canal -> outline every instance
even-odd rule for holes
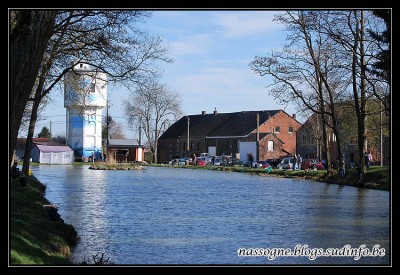
[[[391,263],[390,248],[391,225],[390,212],[390,192],[329,184],[306,180],[266,177],[241,173],[162,167],[147,167],[143,170],[90,170],[88,166],[56,165],[31,166],[32,173],[47,186],[46,197],[50,202],[58,206],[60,214],[64,221],[74,226],[81,239],[71,255],[75,264],[93,256],[102,254],[115,264],[122,265],[387,265]]]

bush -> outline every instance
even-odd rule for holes
[[[98,254],[92,256],[92,259],[88,258],[87,260],[86,257],[85,257],[83,261],[78,264],[81,265],[114,265],[114,262],[110,261],[109,258],[104,259],[104,253],[102,253],[101,256]]]

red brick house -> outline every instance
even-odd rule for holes
[[[296,131],[302,126],[296,119],[295,115],[291,116],[282,110],[264,110],[262,111],[245,111],[230,113],[218,113],[215,111],[211,114],[206,114],[205,110],[201,114],[184,116],[172,125],[162,134],[158,140],[157,153],[157,159],[159,163],[167,163],[174,158],[181,157],[191,157],[194,153],[197,156],[204,152],[215,152],[215,155],[229,155],[236,156],[239,152],[240,142],[256,142],[258,145],[258,154],[254,160],[263,160],[281,157],[294,154],[296,151]]]

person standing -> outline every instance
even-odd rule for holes
[[[249,153],[248,159],[250,163],[250,168],[253,168],[253,164],[254,158],[252,154],[253,153]]]
[[[194,153],[192,159],[193,165],[197,165],[196,161],[197,161],[196,153],[195,155]]]
[[[372,151],[369,151],[368,156],[369,165],[370,167],[373,163],[373,158],[371,152]]]
[[[364,157],[366,169],[369,169],[370,163],[369,161],[369,157],[367,151],[364,152]]]
[[[297,156],[297,170],[300,170],[301,169],[301,165],[302,159],[299,153]]]
[[[343,157],[340,164],[340,176],[342,179],[345,175],[345,161]]]

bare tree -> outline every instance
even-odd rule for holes
[[[257,57],[250,64],[253,71],[261,75],[271,75],[273,79],[272,89],[270,91],[274,96],[284,102],[293,101],[313,112],[319,114],[323,122],[322,127],[327,127],[332,129],[336,137],[339,160],[343,159],[341,140],[344,134],[342,120],[339,116],[338,106],[345,104],[353,105],[358,117],[359,143],[365,138],[365,126],[362,115],[367,99],[366,92],[368,83],[369,96],[377,96],[377,80],[366,77],[368,63],[372,64],[374,53],[377,48],[373,40],[368,40],[365,36],[364,15],[363,11],[287,11],[286,14],[275,16],[277,21],[286,25],[289,32],[288,43],[281,52],[274,52],[266,57]],[[326,129],[323,128],[323,137],[327,160],[329,164],[328,142],[326,136]]]
[[[127,114],[129,123],[133,125],[135,124],[142,129],[146,138],[153,156],[153,162],[157,163],[157,143],[158,139],[168,127],[182,115],[181,106],[181,99],[178,93],[170,91],[165,86],[153,81],[148,85],[141,85],[131,94],[129,98],[124,101],[126,114]]]
[[[79,81],[79,76],[85,74],[89,77],[104,75],[108,77],[102,81],[113,82],[118,82],[129,87],[145,81],[160,74],[155,63],[158,61],[171,62],[172,60],[166,56],[167,49],[161,45],[161,39],[151,37],[145,32],[139,29],[136,24],[151,14],[146,11],[124,10],[61,10],[57,15],[53,31],[53,35],[49,41],[45,56],[41,65],[34,94],[31,98],[33,105],[25,153],[30,156],[30,148],[32,144],[33,133],[37,118],[37,111],[44,98],[59,84],[63,84],[63,77],[72,71],[72,76],[78,76],[76,86]],[[91,70],[87,72],[76,72],[75,68],[78,63],[89,65]],[[23,166],[24,171],[30,169],[28,160]],[[86,107],[84,101],[80,105],[82,110]],[[89,94],[82,94],[82,98],[86,98]],[[84,89],[82,93],[88,93]]]
[[[358,154],[359,152],[360,161],[368,147],[368,134],[367,119],[370,115],[374,115],[376,110],[371,112],[371,108],[368,108],[369,103],[374,104],[376,100],[380,101],[384,111],[389,111],[390,84],[383,78],[377,78],[372,69],[379,60],[379,54],[382,50],[379,43],[374,36],[368,35],[367,29],[372,29],[377,30],[385,28],[383,20],[377,20],[378,18],[372,14],[372,11],[356,10],[348,11],[334,11],[329,13],[330,16],[326,16],[321,29],[329,35],[333,42],[339,46],[336,55],[344,61],[342,68],[347,71],[351,78],[352,105],[357,119],[358,140]],[[362,172],[366,173],[365,162],[361,161],[363,167]]]
[[[319,115],[322,120],[322,133],[324,152],[323,154],[329,165],[330,158],[327,134],[327,125],[337,134],[337,120],[335,108],[335,104],[342,92],[346,89],[348,82],[341,82],[341,75],[339,70],[333,65],[335,61],[332,54],[333,49],[329,42],[329,37],[319,31],[320,19],[318,12],[302,11],[288,11],[283,15],[276,15],[275,20],[286,25],[289,32],[288,39],[289,43],[284,48],[281,52],[273,52],[267,57],[256,57],[254,61],[250,63],[251,69],[262,76],[270,74],[273,78],[271,93],[282,102],[286,103],[291,102],[297,102],[301,106]],[[331,173],[331,168],[328,164],[328,172]],[[338,139],[339,147],[340,149],[340,139]]]
[[[9,163],[12,164],[18,134],[26,104],[31,93],[48,41],[51,36],[56,14],[56,10],[11,10],[9,13]]]
[[[107,139],[107,134],[110,139],[125,139],[125,136],[122,129],[121,125],[116,122],[116,121],[112,119],[112,116],[108,116],[108,118],[106,117],[104,117],[104,123],[102,129],[102,135],[103,139]]]

